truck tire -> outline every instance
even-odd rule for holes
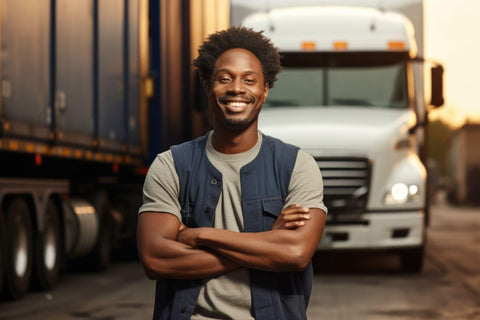
[[[112,249],[112,229],[111,220],[107,215],[103,215],[100,225],[100,230],[97,243],[95,246],[93,253],[93,261],[95,270],[99,271],[103,271],[107,269],[111,263]]]
[[[33,265],[33,237],[32,233],[33,229],[28,205],[23,197],[15,197],[8,203],[5,218],[5,225],[7,241],[5,260],[5,286],[4,290],[5,294],[8,298],[16,300],[22,298],[28,290],[32,273]]]
[[[91,253],[87,255],[87,265],[92,269],[96,271],[105,271],[111,264],[112,239],[114,230],[112,225],[111,210],[110,202],[106,192],[100,191],[96,191],[90,200],[93,205],[94,206],[99,218],[99,229],[97,241]]]
[[[405,249],[400,252],[401,266],[402,272],[415,273],[421,272],[423,266],[424,254],[424,245],[420,246],[422,247],[418,247],[409,249]]]
[[[43,232],[39,232],[36,239],[35,258],[34,283],[38,289],[51,289],[58,278],[62,257],[62,244],[61,227],[59,211],[53,199],[49,199],[46,208]]]
[[[5,253],[6,245],[6,240],[4,222],[3,212],[0,210],[0,295],[2,292],[3,283],[4,277],[5,263],[6,251]]]

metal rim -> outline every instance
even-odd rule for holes
[[[54,270],[56,262],[57,256],[57,242],[55,229],[52,224],[48,224],[44,232],[45,238],[43,249],[44,259],[44,263],[47,270],[50,271]]]
[[[17,277],[21,278],[25,276],[27,270],[28,262],[28,239],[27,228],[23,219],[21,215],[17,215],[14,219],[14,229],[12,242],[13,246],[13,257],[15,273]]]

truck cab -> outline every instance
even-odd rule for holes
[[[273,10],[248,16],[241,24],[264,32],[280,50],[283,69],[263,108],[259,124],[261,132],[298,146],[315,158],[322,173],[324,185],[324,201],[328,208],[327,225],[317,250],[346,249],[365,249],[394,250],[400,253],[402,268],[407,271],[419,271],[422,267],[428,204],[427,172],[421,158],[425,137],[425,110],[423,93],[414,82],[424,81],[421,72],[414,72],[414,65],[420,58],[415,55],[417,51],[412,23],[403,15],[370,8],[338,7],[302,7]],[[441,92],[436,91],[431,95],[437,105],[441,105]],[[441,88],[441,84],[435,83],[432,88]]]

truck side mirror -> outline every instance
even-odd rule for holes
[[[444,104],[443,91],[443,77],[444,69],[442,65],[437,65],[431,68],[431,104],[435,107],[439,107],[443,105]]]

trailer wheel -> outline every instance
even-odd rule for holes
[[[110,219],[105,214],[100,224],[100,229],[97,243],[95,247],[93,252],[94,264],[94,268],[99,271],[103,271],[107,269],[111,264],[112,238],[112,228]]]
[[[61,238],[60,219],[59,212],[55,203],[52,199],[48,200],[45,215],[45,225],[42,233],[39,232],[36,239],[35,258],[35,268],[34,273],[35,286],[41,289],[51,289],[58,278],[62,256]]]
[[[400,252],[401,263],[401,267],[402,271],[406,272],[413,273],[421,272],[423,266],[424,254],[424,247],[423,245],[420,247],[409,249],[405,249]]]
[[[4,276],[5,263],[6,253],[5,251],[6,247],[6,242],[4,222],[3,213],[0,209],[0,293],[2,293],[2,289]]]
[[[92,201],[99,217],[99,228],[97,241],[91,253],[87,257],[88,265],[96,271],[104,271],[109,267],[111,262],[112,240],[113,233],[110,202],[106,192],[99,191],[95,193]]]
[[[20,197],[16,197],[7,205],[5,220],[5,228],[8,241],[6,250],[5,269],[5,286],[4,290],[7,297],[13,299],[19,299],[25,295],[29,286],[33,267],[33,256],[32,225],[29,213],[29,208],[25,200]]]

